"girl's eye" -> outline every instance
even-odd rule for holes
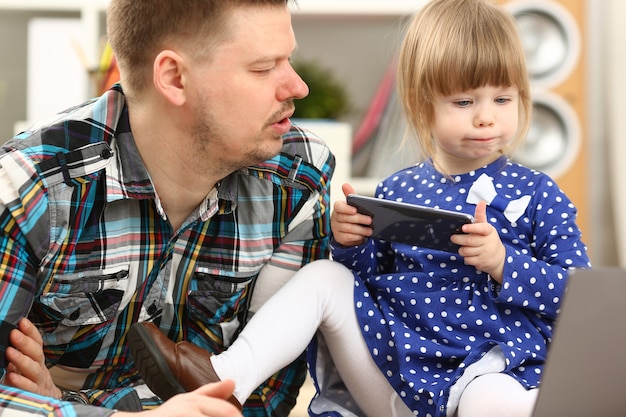
[[[470,105],[471,103],[471,101],[469,100],[459,100],[455,102],[456,105],[460,107],[466,107]]]
[[[500,104],[504,104],[510,101],[510,99],[509,98],[501,97],[496,99],[495,102]]]

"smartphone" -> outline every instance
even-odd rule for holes
[[[357,208],[358,212],[372,217],[373,237],[387,241],[408,244],[428,248],[452,252],[457,252],[459,247],[450,241],[450,237],[454,234],[462,233],[462,225],[475,222],[473,216],[469,214],[406,203],[353,194],[346,197],[348,204]]]

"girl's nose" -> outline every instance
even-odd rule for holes
[[[487,106],[481,106],[478,110],[475,116],[474,121],[474,125],[477,127],[487,127],[491,126],[495,123],[495,119],[493,111]]]

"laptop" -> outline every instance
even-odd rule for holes
[[[561,305],[561,311],[556,323],[552,341],[545,366],[533,417],[603,417],[626,416],[626,269],[603,267],[576,271],[569,277],[568,288]]]

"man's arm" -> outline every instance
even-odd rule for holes
[[[49,416],[52,408],[56,416],[107,416],[124,417],[137,416],[136,412],[118,412],[107,408],[83,405],[71,402],[58,400],[63,393],[54,384],[45,364],[42,339],[35,326],[27,319],[22,319],[15,330],[11,332],[10,339],[12,346],[7,349],[8,370],[4,383],[12,388],[8,388],[3,392],[12,399],[4,402],[5,396],[0,396],[0,416],[3,408],[18,411],[27,410],[28,414]],[[173,398],[154,410],[140,413],[150,417],[190,416],[241,417],[241,413],[231,404],[224,400],[231,396],[234,389],[233,381],[228,380],[213,384],[208,384],[191,393],[181,395]]]
[[[192,392],[179,395],[174,397],[156,409],[140,412],[123,412],[105,408],[79,404],[59,400],[11,387],[5,387],[0,396],[0,415],[27,415],[31,416],[84,417],[189,417],[242,417],[241,412],[223,398],[231,395],[235,384],[231,381],[223,381],[218,383],[205,385]]]

